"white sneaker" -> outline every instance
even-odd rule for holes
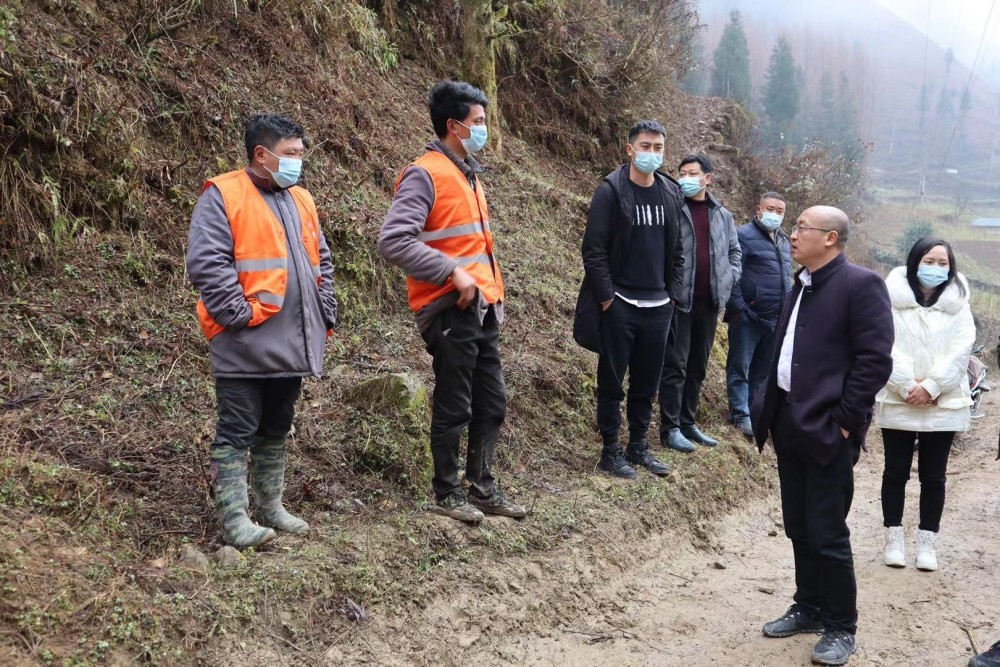
[[[918,570],[927,571],[936,571],[938,567],[936,555],[935,544],[937,533],[923,530],[918,530],[916,537],[917,549],[916,566]]]
[[[885,543],[885,552],[884,561],[887,566],[901,568],[906,566],[904,530],[901,526],[895,526],[886,528]]]

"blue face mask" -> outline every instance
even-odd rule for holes
[[[634,164],[637,169],[644,174],[651,174],[662,166],[663,162],[663,153],[645,152],[636,151],[634,159]]]
[[[918,282],[926,289],[932,289],[936,288],[948,280],[949,272],[949,268],[933,265],[922,264],[918,267],[917,274]]]
[[[270,172],[276,184],[281,188],[286,189],[291,187],[297,183],[301,176],[303,162],[300,158],[280,157],[265,148],[265,150],[279,160],[278,172]]]
[[[783,220],[783,215],[768,211],[763,213],[760,218],[761,226],[768,231],[773,231],[779,228]]]
[[[488,131],[486,125],[476,125],[471,127],[467,126],[457,120],[456,122],[470,130],[471,136],[467,139],[460,138],[463,148],[470,154],[480,151],[486,144],[488,140]]]
[[[690,198],[698,194],[702,190],[701,177],[695,176],[686,176],[678,179],[679,184],[682,192],[685,197]]]

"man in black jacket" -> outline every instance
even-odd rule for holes
[[[606,176],[594,193],[582,248],[585,279],[579,302],[585,306],[599,306],[599,343],[597,420],[603,443],[599,468],[611,475],[631,479],[637,474],[630,464],[647,468],[653,474],[666,475],[669,469],[651,455],[646,438],[653,397],[657,389],[672,313],[671,293],[679,286],[683,264],[678,234],[678,218],[684,202],[677,186],[657,170],[662,164],[666,129],[658,122],[646,120],[638,123],[630,129],[626,149],[630,162]],[[625,453],[619,443],[620,411],[626,370],[630,375],[627,408],[629,439]]]
[[[889,297],[883,279],[876,273],[849,263],[841,252],[848,239],[850,224],[843,210],[820,205],[803,211],[791,235],[792,257],[803,265],[784,308],[776,332],[777,343],[763,397],[755,399],[752,406],[754,435],[761,450],[770,432],[777,457],[785,532],[793,545],[796,585],[793,605],[784,616],[763,626],[763,633],[769,637],[785,637],[804,632],[824,632],[812,653],[813,662],[830,665],[844,665],[856,648],[856,583],[847,517],[853,497],[853,467],[859,457],[871,418],[875,397],[891,375],[894,328]]]

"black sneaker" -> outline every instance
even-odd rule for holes
[[[985,652],[972,657],[968,663],[968,667],[1000,667],[1000,640]]]
[[[479,523],[485,518],[483,513],[469,502],[464,493],[459,492],[455,492],[439,500],[428,508],[431,511],[458,520],[470,523]]]
[[[528,510],[508,499],[500,488],[496,488],[493,494],[487,498],[479,498],[474,495],[469,495],[469,502],[483,513],[486,514],[505,516],[518,519],[524,518]]]
[[[824,631],[823,624],[804,608],[797,604],[793,604],[781,618],[764,624],[762,631],[765,636],[773,638],[782,638],[801,633],[818,633]]]
[[[811,657],[813,663],[824,665],[843,665],[847,663],[850,657],[856,650],[856,635],[842,630],[827,630],[814,648]]]
[[[659,461],[652,455],[646,442],[634,442],[629,444],[626,450],[625,458],[627,462],[637,467],[643,467],[653,474],[660,476],[665,476],[669,474],[669,469],[667,465]]]
[[[613,476],[626,479],[634,479],[636,476],[636,472],[626,461],[623,453],[620,447],[612,452],[603,452],[597,468]]]

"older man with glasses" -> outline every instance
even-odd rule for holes
[[[762,626],[765,637],[786,637],[799,633],[824,633],[811,654],[814,663],[829,665],[845,665],[856,649],[857,616],[857,588],[847,518],[853,496],[853,468],[859,457],[872,416],[876,394],[886,383],[892,370],[893,322],[888,292],[879,274],[848,262],[843,252],[851,228],[845,212],[825,205],[804,210],[790,236],[792,257],[802,265],[779,321],[775,337],[778,342],[762,397],[755,399],[752,406],[754,435],[761,450],[770,434],[777,457],[785,533],[792,542],[796,585],[793,604],[783,616]]]

